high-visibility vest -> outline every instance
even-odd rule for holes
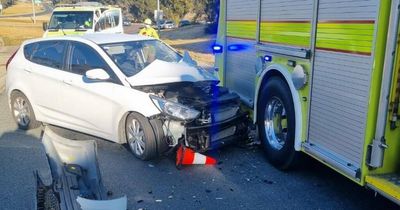
[[[154,38],[159,39],[159,38],[158,34],[156,30],[150,27],[149,28],[145,27],[146,28],[142,28],[139,32],[140,35],[149,36]]]

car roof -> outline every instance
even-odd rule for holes
[[[91,34],[79,35],[70,35],[54,37],[42,38],[27,40],[27,41],[23,43],[25,44],[42,41],[51,40],[61,40],[82,41],[80,42],[85,41],[87,40],[95,43],[99,45],[104,44],[116,43],[133,41],[150,40],[154,40],[154,38],[146,36],[144,36],[136,34],[121,34],[99,33],[89,33]]]
[[[64,11],[62,12],[83,11],[94,11],[102,9],[118,9],[117,7],[105,6],[94,7],[92,6],[70,6],[68,7],[56,7],[53,11],[55,12],[59,12]]]
[[[71,4],[57,4],[54,9],[53,11],[57,12],[60,11],[93,11],[101,9],[113,9],[113,8],[117,9],[118,8],[110,5],[106,6],[101,4],[102,3],[94,2],[79,2],[81,3]]]
[[[131,41],[151,40],[155,39],[154,38],[146,36],[144,36],[136,34],[115,34],[97,33],[94,33],[90,34],[86,34],[81,37],[89,40],[97,44],[116,43]]]

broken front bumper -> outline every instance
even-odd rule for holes
[[[208,124],[204,125],[194,125],[190,124],[185,126],[185,145],[195,150],[200,152],[218,148],[224,145],[231,143],[236,140],[246,138],[248,131],[248,122],[249,122],[247,113],[239,113],[233,117],[223,121]]]

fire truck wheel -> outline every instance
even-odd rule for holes
[[[258,105],[259,109],[257,111],[257,120],[259,132],[263,148],[265,151],[266,156],[270,163],[281,170],[286,170],[293,167],[296,159],[297,153],[294,149],[295,127],[295,115],[293,102],[290,90],[285,81],[278,77],[272,77],[266,82],[261,91]]]
[[[127,140],[128,146],[133,154],[138,158],[144,160],[149,160],[157,156],[157,150],[156,137],[152,127],[148,119],[140,114],[133,112],[128,115],[126,121],[125,128],[125,132]]]

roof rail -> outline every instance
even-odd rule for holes
[[[93,7],[99,7],[104,6],[104,5],[98,2],[78,2],[80,3],[72,4],[57,4],[56,7],[76,7],[80,6]]]

